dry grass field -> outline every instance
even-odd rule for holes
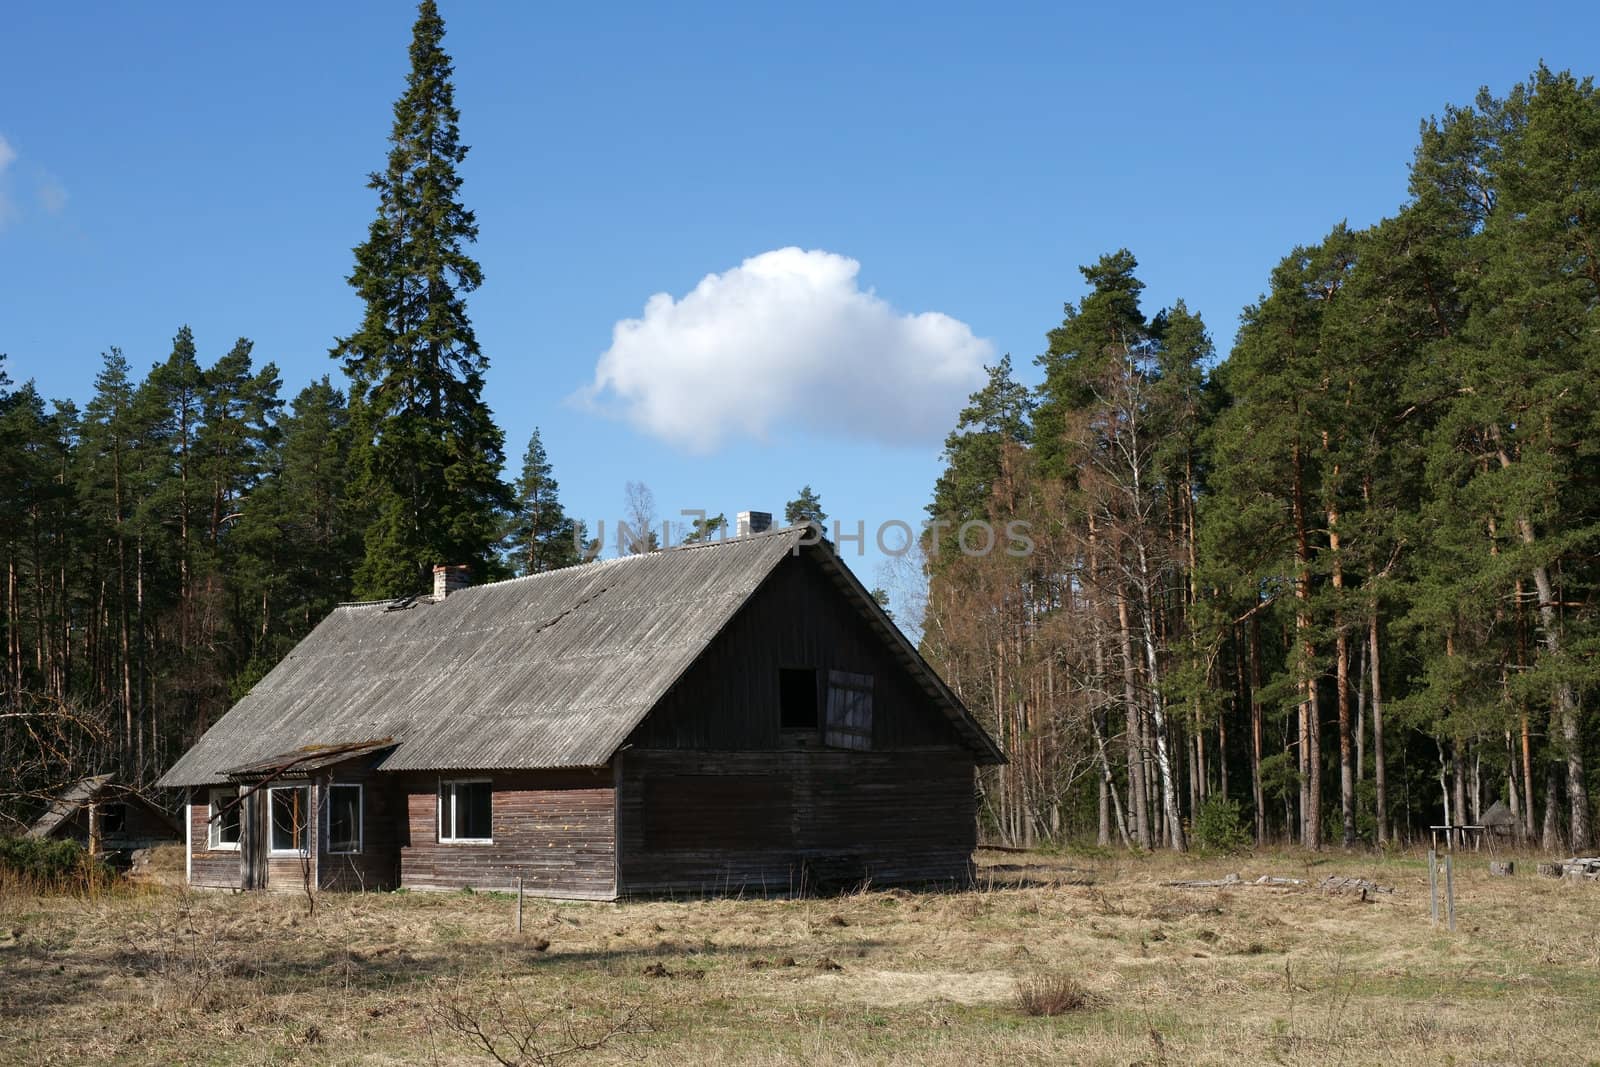
[[[528,901],[522,935],[513,933],[514,900],[497,894],[326,894],[310,916],[303,896],[194,893],[156,886],[80,898],[0,893],[0,1063],[476,1064],[515,1063],[771,1064],[1187,1063],[1595,1063],[1600,1047],[1600,886],[1536,878],[1529,860],[1514,878],[1489,878],[1483,857],[1465,858],[1457,871],[1458,933],[1429,926],[1426,861],[1368,856],[1049,857],[984,854],[984,884],[969,893],[866,891],[835,898],[662,900],[603,905]],[[1248,881],[1264,873],[1318,881],[1331,873],[1368,878],[1396,889],[1372,902],[1302,887],[1172,888],[1165,882],[1238,873]]]

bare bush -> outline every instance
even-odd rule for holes
[[[1016,991],[1016,1003],[1020,1011],[1029,1016],[1053,1017],[1086,1009],[1091,1006],[1092,996],[1081,983],[1069,976],[1057,973],[1045,973],[1018,979]]]
[[[597,1051],[620,1037],[647,1033],[653,1030],[641,1005],[622,1005],[597,1020],[585,1021],[572,1006],[562,1010],[531,1004],[519,994],[501,997],[491,1004],[474,1003],[457,984],[430,1006],[433,1018],[449,1032],[455,1034],[504,1067],[546,1067],[570,1056]]]

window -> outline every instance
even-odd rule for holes
[[[332,853],[358,853],[362,851],[363,811],[364,794],[360,784],[331,784],[327,791],[327,852]]]
[[[830,670],[824,743],[834,747],[858,750],[870,750],[872,740],[873,676]]]
[[[269,788],[269,801],[271,822],[270,847],[272,853],[298,855],[308,852],[310,835],[310,791],[308,786]]]
[[[487,780],[441,782],[439,797],[439,840],[445,842],[487,842],[492,840],[491,818],[492,812],[492,784]]]
[[[209,796],[208,850],[237,850],[240,846],[241,811],[242,805],[236,789],[213,789]]]
[[[813,669],[779,669],[780,727],[785,730],[796,729],[816,730],[818,726],[818,699],[817,672]]]
[[[126,823],[126,804],[119,802],[112,802],[101,805],[99,815],[101,835],[120,835],[125,831]]]

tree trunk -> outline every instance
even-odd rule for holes
[[[1142,742],[1141,707],[1137,697],[1135,678],[1135,664],[1127,601],[1119,581],[1115,594],[1117,607],[1122,668],[1123,691],[1127,720],[1127,746],[1130,805],[1133,810],[1133,835],[1138,844],[1145,848],[1154,847],[1150,833],[1148,795],[1144,772],[1144,754]]]
[[[1309,539],[1302,481],[1302,457],[1298,444],[1293,451],[1294,486],[1292,507],[1296,538],[1296,562],[1295,595],[1297,606],[1295,621],[1300,663],[1302,700],[1299,706],[1299,748],[1301,827],[1301,845],[1314,851],[1321,848],[1320,798],[1321,794],[1320,722],[1310,599],[1311,583]]]
[[[1255,838],[1257,847],[1264,847],[1266,840],[1265,804],[1261,767],[1263,751],[1263,718],[1259,695],[1261,683],[1260,629],[1258,616],[1252,615],[1249,624],[1250,696],[1249,712],[1251,741],[1250,754],[1252,795],[1254,808]]]
[[[1383,701],[1381,683],[1381,662],[1378,612],[1374,604],[1369,625],[1369,649],[1374,767],[1375,809],[1377,842],[1381,847],[1390,841],[1386,793],[1387,783],[1384,746]]]

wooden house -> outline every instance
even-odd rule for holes
[[[238,888],[514,888],[556,897],[611,899],[629,893],[799,890],[816,884],[966,881],[976,837],[976,767],[1003,759],[997,747],[826,543],[795,527],[592,563],[518,579],[465,588],[459,568],[437,568],[434,595],[340,606],[200,739],[159,783],[187,790],[189,878],[193,885]]]
[[[27,836],[40,839],[68,839],[77,841],[94,854],[127,853],[133,850],[183,840],[183,832],[167,812],[137,792],[120,785],[112,774],[83,778],[61,791],[27,831]]]

